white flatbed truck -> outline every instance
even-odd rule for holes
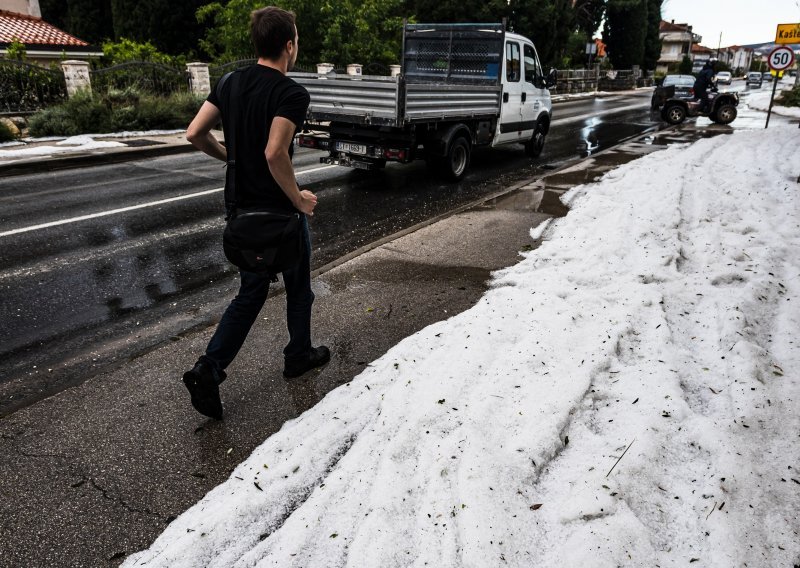
[[[504,24],[404,24],[401,72],[397,77],[294,73],[289,75],[309,91],[310,103],[303,132],[297,140],[300,146],[328,151],[320,162],[369,170],[383,167],[390,161],[405,163],[421,158],[451,180],[460,180],[468,169],[472,149],[477,146],[523,145],[528,155],[535,158],[541,153],[551,124],[552,106],[548,88],[555,84],[555,71],[544,74],[533,42],[524,36],[506,32]]]

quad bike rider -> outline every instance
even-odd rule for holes
[[[711,58],[705,64],[697,76],[693,87],[695,99],[700,99],[699,113],[707,113],[710,107],[708,91],[711,89],[718,93],[715,81],[716,68],[715,70],[717,59]]]
[[[653,111],[660,111],[661,119],[673,125],[682,123],[687,117],[706,116],[715,123],[725,125],[729,124],[736,118],[739,99],[738,93],[732,92],[719,93],[714,80],[716,59],[710,59],[705,65],[697,77],[693,88],[695,98],[688,100],[675,96],[675,86],[665,87],[659,87],[656,91],[653,104]]]

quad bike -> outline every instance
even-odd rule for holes
[[[708,93],[709,99],[708,110],[701,112],[701,101],[697,99],[691,99],[676,97],[674,87],[663,87],[654,96],[651,111],[660,112],[660,119],[672,125],[681,124],[688,117],[706,116],[715,123],[725,125],[731,123],[737,116],[737,107],[739,103],[739,95],[734,92],[727,92],[719,93],[715,87]]]

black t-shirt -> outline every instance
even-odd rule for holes
[[[267,163],[265,153],[272,121],[276,117],[283,117],[295,124],[297,132],[303,125],[310,98],[305,88],[275,69],[257,64],[240,70],[238,112],[235,155],[237,175],[237,204],[239,208],[267,207],[290,211],[296,211],[291,202],[272,176]],[[220,97],[215,86],[207,100],[220,109],[227,138],[229,114],[229,95],[231,82],[230,77],[222,86]],[[288,151],[292,157],[294,142]]]

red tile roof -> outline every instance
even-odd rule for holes
[[[47,23],[40,18],[0,10],[0,44],[7,44],[16,40],[28,46],[36,45],[59,46],[88,46],[89,44]]]
[[[687,23],[680,24],[676,24],[673,22],[668,22],[662,19],[659,26],[659,32],[668,32],[672,31],[683,32],[688,32],[690,27]]]
[[[713,50],[707,47],[699,45],[700,44],[694,44],[691,49],[692,53],[706,54],[711,53],[716,50]]]

